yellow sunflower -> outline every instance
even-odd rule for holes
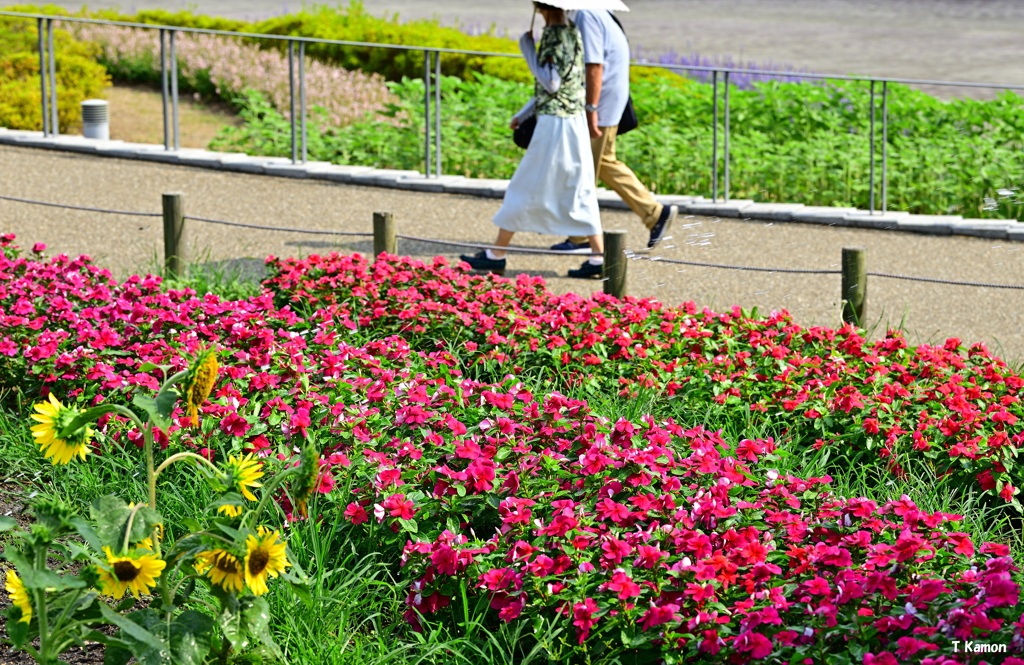
[[[230,518],[238,518],[243,512],[243,507],[238,505],[228,504],[219,506],[217,512]]]
[[[193,426],[199,426],[198,409],[208,398],[215,384],[219,367],[216,352],[208,349],[199,353],[189,369],[189,374],[186,380],[185,397],[187,414]]]
[[[22,615],[18,622],[30,623],[33,614],[28,592],[15,570],[9,568],[6,572],[6,583],[5,588],[10,596],[11,603],[20,609]]]
[[[264,475],[261,469],[262,463],[257,460],[253,454],[249,454],[242,456],[231,456],[228,461],[230,484],[236,488],[245,498],[251,501],[257,501],[256,497],[249,488],[257,488],[263,486],[256,481]]]
[[[276,577],[291,565],[287,560],[285,543],[281,542],[279,532],[260,527],[258,535],[251,534],[247,537],[246,544],[247,551],[244,562],[245,581],[253,593],[258,596],[268,593],[267,577]]]
[[[196,570],[202,574],[207,575],[213,583],[228,591],[242,592],[246,579],[241,563],[236,556],[222,549],[216,549],[202,552],[197,557]]]
[[[101,567],[99,573],[101,592],[115,599],[120,599],[126,590],[130,590],[137,599],[141,594],[148,593],[156,585],[156,581],[166,566],[165,562],[152,554],[143,554],[137,551],[131,556],[120,556],[114,555],[109,547],[105,547],[104,551],[107,557],[107,563],[109,567]]]
[[[34,405],[34,412],[30,417],[39,424],[31,426],[31,432],[45,457],[51,460],[54,465],[68,463],[76,456],[84,460],[89,451],[89,443],[93,435],[92,430],[87,424],[64,438],[57,436],[82,413],[76,408],[64,406],[51,392],[48,400]]]

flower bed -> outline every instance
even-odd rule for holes
[[[438,263],[421,270],[408,263],[370,263],[358,257],[332,256],[270,262],[275,273],[265,284],[276,293],[277,303],[336,308],[356,325],[406,336],[430,350],[437,340],[458,340],[466,364],[487,368],[491,378],[509,373],[543,373],[560,387],[576,385],[619,385],[622,396],[651,388],[696,405],[717,403],[783,421],[794,440],[854,464],[881,458],[892,472],[902,476],[905,465],[925,465],[940,476],[948,474],[1021,510],[1018,498],[1021,476],[1015,462],[1024,435],[1017,423],[1024,413],[1020,395],[1024,379],[981,345],[966,347],[954,338],[939,346],[911,347],[896,330],[871,344],[854,329],[801,328],[783,311],[762,318],[735,307],[727,314],[698,309],[692,302],[675,309],[650,300],[550,295],[540,280],[522,276],[515,282],[480,279]]]
[[[834,495],[827,477],[805,478],[779,471],[780,448],[820,439],[822,448],[853,448],[853,455],[919,458],[944,470],[970,462],[965,479],[983,467],[1004,483],[1014,475],[1003,450],[1015,445],[1018,376],[981,349],[909,347],[896,335],[869,345],[852,330],[800,329],[782,313],[767,318],[663,307],[651,301],[550,295],[539,279],[504,280],[469,275],[438,258],[432,265],[392,257],[372,265],[359,256],[270,261],[274,274],[261,295],[241,302],[162,288],[159,277],[133,277],[121,284],[86,259],[20,257],[8,235],[0,262],[0,387],[37,396],[51,391],[85,406],[120,386],[156,386],[155,367],[209,345],[220,349],[224,377],[200,414],[201,428],[185,432],[193,417],[180,409],[173,415],[181,444],[219,460],[247,451],[265,457],[268,474],[292,464],[292,451],[307,438],[324,448],[317,488],[325,496],[318,519],[344,523],[348,538],[363,551],[384,552],[408,586],[407,619],[414,627],[447,624],[517,622],[534,626],[534,641],[555,660],[651,657],[670,662],[789,662],[938,663],[981,662],[953,651],[952,640],[978,640],[1024,651],[1019,576],[1006,544],[973,542],[956,515],[923,512],[908,498],[885,502]],[[694,405],[711,402],[791,424],[784,440],[736,437],[674,420],[601,414],[574,394],[589,385],[599,392],[615,385],[627,395],[651,385]],[[125,430],[112,418],[97,424],[97,452]],[[1001,433],[1011,441],[956,454],[952,448]],[[916,431],[933,439],[934,457],[914,448]],[[544,642],[545,626],[558,626],[563,637]],[[1024,663],[1008,654],[987,662]],[[280,498],[293,520],[302,513]]]
[[[177,36],[176,49],[180,79],[189,89],[231,102],[251,91],[264,95],[286,118],[290,117],[288,55],[274,49],[262,49],[239,38],[184,33]],[[382,76],[328,65],[307,57],[305,65],[306,97],[310,109],[319,109],[319,121],[333,127],[341,127],[369,116],[381,121],[378,114],[397,100],[389,91]],[[160,83],[159,31],[124,28],[95,24],[76,25],[76,35],[80,40],[98,45],[101,52],[100,60],[117,80]]]

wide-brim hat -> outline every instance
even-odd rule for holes
[[[595,10],[624,11],[628,12],[629,8],[620,0],[541,0],[544,4],[566,10]]]

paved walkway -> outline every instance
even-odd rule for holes
[[[490,243],[496,231],[490,221],[501,201],[453,194],[436,194],[247,174],[0,145],[0,195],[77,205],[159,213],[161,192],[183,191],[187,215],[274,226],[370,232],[374,211],[394,212],[400,233],[441,239]],[[1024,285],[1024,243],[958,236],[933,237],[890,231],[681,215],[674,230],[655,255],[661,258],[735,265],[838,270],[842,246],[866,247],[869,271],[957,280]],[[919,283],[871,277],[868,289],[868,320],[873,327],[902,326],[913,341],[941,343],[948,335],[985,343],[1011,361],[1024,360],[1024,291]],[[690,300],[722,311],[736,304],[761,310],[787,309],[800,325],[835,325],[839,322],[840,276],[796,275],[690,267],[636,259],[629,264],[628,294],[656,298],[671,305]],[[16,232],[22,246],[45,242],[53,253],[85,253],[120,276],[154,269],[162,252],[161,220],[72,211],[0,201],[0,233]],[[372,240],[308,236],[293,233],[236,229],[190,222],[193,260],[257,271],[266,255],[301,255],[334,251],[371,253]],[[508,277],[523,272],[544,276],[553,291],[588,294],[601,289],[600,281],[567,280],[565,271],[581,262],[577,257],[517,256],[510,258]],[[630,248],[641,249],[647,232],[630,212],[604,211],[604,227],[627,229]],[[436,245],[400,242],[399,253],[428,258],[440,254],[456,260],[459,251]],[[553,238],[523,235],[516,242],[545,248]]]

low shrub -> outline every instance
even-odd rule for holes
[[[469,36],[455,28],[441,27],[437,21],[423,20],[400,23],[397,17],[383,18],[373,16],[366,11],[363,3],[354,1],[345,8],[314,6],[297,13],[268,19],[253,26],[256,32],[269,34],[290,35],[337,40],[516,54],[520,53],[515,41],[490,35]],[[379,74],[390,80],[400,80],[404,77],[422,77],[424,66],[423,53],[418,50],[407,50],[310,44],[308,50],[313,57],[349,69],[356,69]],[[478,72],[503,79],[524,82],[533,80],[522,58],[486,57],[446,52],[441,59],[442,74],[464,78]]]
[[[42,128],[41,97],[37,28],[36,22],[0,16],[0,125],[11,129],[38,130]],[[96,62],[97,50],[94,46],[78,42],[65,30],[54,28],[54,44],[58,101],[58,127],[61,132],[73,131],[81,127],[81,100],[102,96],[110,81],[104,68]]]

